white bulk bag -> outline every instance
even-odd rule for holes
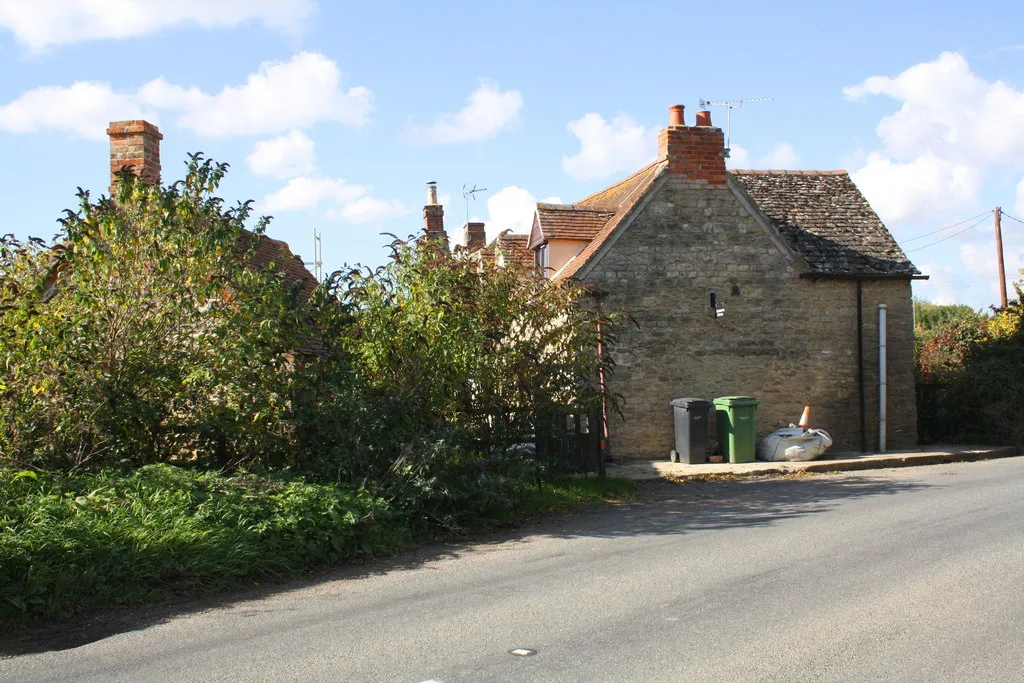
[[[777,430],[760,441],[758,445],[756,454],[758,459],[764,461],[807,461],[816,459],[822,455],[833,443],[830,436],[826,431],[818,429],[804,429],[793,426]]]

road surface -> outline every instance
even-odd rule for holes
[[[209,609],[182,609],[166,619],[143,619],[78,647],[34,652],[0,660],[1,681],[663,681],[829,681],[833,680],[1022,681],[1024,671],[1024,457],[996,461],[784,479],[674,485],[651,483],[637,502],[541,521],[473,545],[430,549],[312,583]]]

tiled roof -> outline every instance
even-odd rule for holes
[[[293,254],[287,243],[261,235],[260,240],[254,251],[247,256],[246,263],[257,268],[265,268],[270,265],[279,273],[284,273],[285,287],[290,287],[297,282],[301,282],[300,299],[304,300],[308,298],[319,284],[316,278],[304,265],[301,257]],[[239,240],[237,249],[242,252],[247,250],[254,235],[247,230]]]
[[[775,226],[790,245],[809,265],[813,274],[913,276],[920,273],[909,260],[845,171],[744,171],[730,172],[746,193]]]
[[[577,206],[601,207],[612,210],[612,214],[590,242],[581,252],[571,259],[555,274],[552,278],[566,278],[574,276],[604,244],[618,226],[646,194],[666,167],[667,161],[661,160],[642,169],[619,183],[577,202]]]
[[[529,235],[512,233],[506,231],[497,238],[496,243],[492,243],[491,248],[501,253],[502,258],[505,264],[513,264],[519,267],[529,269],[534,267],[534,258],[528,247]]]
[[[572,205],[537,203],[537,217],[539,221],[540,237],[545,240],[559,239],[591,241],[614,214],[614,208]]]

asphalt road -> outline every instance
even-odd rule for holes
[[[214,608],[153,617],[79,647],[33,653],[0,660],[0,680],[7,681],[512,681],[826,681],[831,680],[1022,681],[1024,672],[1024,457],[997,461],[785,479],[685,485],[651,484],[638,502],[536,523],[484,543],[425,551],[336,578]],[[528,657],[509,653],[517,647],[534,651]]]

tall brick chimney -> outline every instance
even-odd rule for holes
[[[690,186],[713,187],[726,187],[724,136],[721,129],[712,126],[710,112],[701,110],[696,116],[696,126],[690,127],[685,125],[682,105],[673,105],[670,109],[668,126],[660,131],[658,138],[659,159],[669,159],[668,172],[671,178]]]
[[[425,231],[427,238],[443,240],[446,246],[448,242],[447,234],[444,229],[444,215],[443,206],[438,203],[436,182],[432,181],[427,183],[427,189],[428,199],[426,204],[423,209]]]
[[[463,226],[464,236],[464,243],[467,250],[474,251],[483,248],[486,244],[485,222],[468,222]]]
[[[160,183],[160,141],[163,137],[156,126],[144,120],[129,120],[110,123],[106,132],[110,139],[110,171],[111,177],[110,194],[114,194],[117,174],[126,166],[130,166],[135,174],[145,182],[154,185]]]

